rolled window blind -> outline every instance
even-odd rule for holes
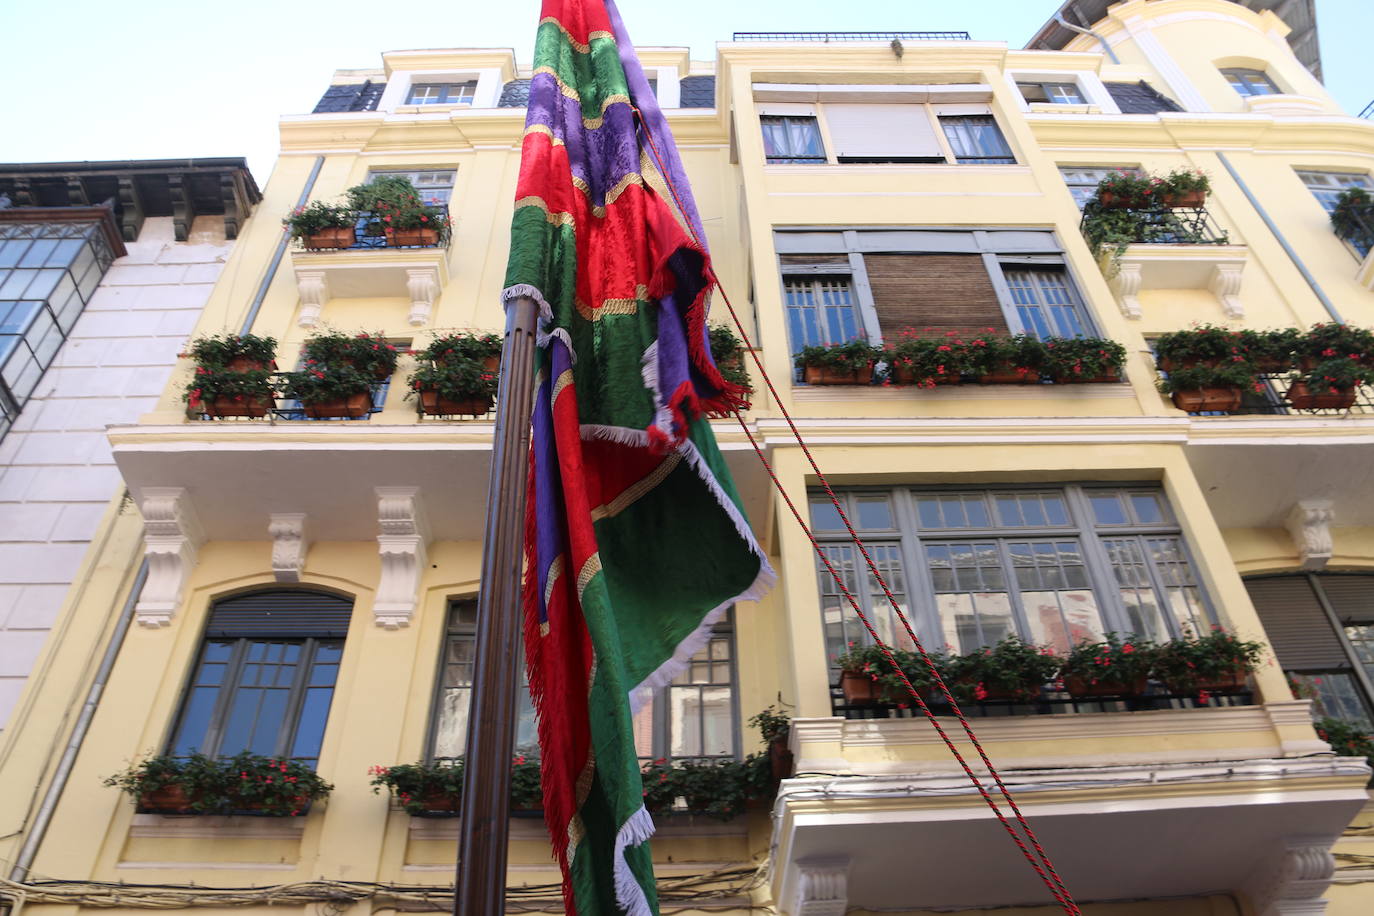
[[[824,107],[826,121],[836,156],[875,159],[944,159],[944,155],[925,107],[921,105],[826,103]]]
[[[863,257],[883,338],[895,340],[909,326],[922,336],[939,336],[951,330],[961,334],[985,333],[990,327],[999,332],[1006,332],[1007,326],[996,292],[981,256],[972,254],[868,254]]]
[[[273,590],[225,598],[215,603],[206,628],[206,637],[234,638],[255,637],[346,637],[353,601],[331,594],[301,590]]]
[[[1245,584],[1281,665],[1286,670],[1349,668],[1349,661],[1307,578],[1303,576],[1280,576],[1246,580]]]

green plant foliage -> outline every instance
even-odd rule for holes
[[[407,177],[398,175],[384,175],[374,178],[369,182],[351,187],[345,191],[345,198],[350,209],[361,211],[377,211],[382,208],[419,207],[422,203],[419,193],[412,183]]]
[[[1329,744],[1334,752],[1339,756],[1348,757],[1364,757],[1374,768],[1374,736],[1365,724],[1331,717],[1323,717],[1313,724],[1319,738]],[[1371,777],[1370,784],[1374,786],[1374,777]]]
[[[1162,334],[1156,339],[1154,348],[1157,359],[1171,361],[1177,366],[1205,363],[1215,365],[1224,362],[1239,362],[1247,359],[1246,340],[1239,331],[1210,324],[1198,324],[1189,328]]]
[[[413,815],[421,815],[433,809],[439,799],[461,800],[464,783],[464,760],[459,759],[429,764],[421,763],[371,767],[369,771],[374,794],[386,788],[406,812]]]
[[[784,711],[776,709],[771,705],[748,719],[748,724],[759,731],[761,737],[765,744],[778,739],[785,739],[790,731],[790,717]]]
[[[501,355],[503,346],[503,337],[497,333],[454,332],[437,336],[426,348],[412,353],[417,359],[435,362],[446,362],[464,360],[480,361]]]
[[[315,234],[325,229],[353,227],[357,217],[349,208],[320,201],[313,201],[304,206],[295,208],[282,222],[293,238],[300,238]]]
[[[712,358],[725,380],[749,392],[753,390],[748,372],[744,365],[743,350],[743,342],[728,325],[710,325],[709,330],[709,344]]]
[[[1254,388],[1259,385],[1254,364],[1247,362],[1225,363],[1217,367],[1201,366],[1171,370],[1166,378],[1162,378],[1156,383],[1157,389],[1166,394],[1187,391],[1195,391],[1206,388],[1238,387],[1243,388]]]
[[[296,399],[307,406],[346,399],[355,395],[369,393],[376,378],[370,373],[365,373],[351,366],[307,361],[306,367],[301,370],[281,374],[281,387],[283,396]]]
[[[877,359],[878,351],[864,339],[857,338],[842,344],[823,346],[805,346],[795,358],[795,365],[800,368],[809,367],[829,368],[841,372],[851,372],[862,371],[870,366]]]
[[[180,787],[188,798],[193,811],[206,814],[245,811],[271,816],[298,816],[314,801],[326,797],[334,788],[303,763],[242,752],[230,758],[212,758],[202,754],[180,757],[161,755],[149,758],[104,781],[106,785],[117,787],[137,799],[150,792],[171,787]]]
[[[1267,330],[1255,330],[1243,329],[1239,331],[1237,341],[1240,349],[1246,358],[1269,371],[1288,366],[1293,362],[1295,354],[1305,339],[1303,332],[1295,328],[1283,328]]]
[[[183,399],[192,410],[199,410],[217,399],[226,399],[236,404],[255,403],[273,399],[276,395],[271,374],[267,369],[257,370],[235,371],[197,367],[194,374],[183,390]]]
[[[474,361],[466,360],[461,362],[449,362],[418,365],[409,377],[409,388],[405,397],[410,398],[422,391],[436,391],[441,398],[454,401],[473,399],[495,398],[499,382],[497,373]]]
[[[1163,195],[1180,194],[1198,191],[1209,194],[1211,190],[1210,179],[1206,173],[1198,169],[1177,168],[1170,171],[1162,180],[1162,191]]]
[[[1130,684],[1150,675],[1158,649],[1153,643],[1130,634],[1123,636],[1109,632],[1101,641],[1084,640],[1075,645],[1062,662],[1059,674],[1061,678],[1077,677],[1092,685],[1102,682],[1117,684]]]
[[[196,361],[197,365],[209,369],[223,369],[236,359],[243,359],[268,364],[274,359],[277,342],[275,338],[246,334],[226,333],[200,336],[191,341],[187,351],[184,355]]]
[[[1057,382],[1104,378],[1119,375],[1125,361],[1126,353],[1124,346],[1110,339],[1089,337],[1055,338],[1045,341],[1044,373]]]
[[[1338,197],[1329,218],[1334,231],[1337,235],[1365,251],[1374,246],[1374,199],[1365,188],[1351,187],[1343,190]]]
[[[1053,680],[1060,667],[1060,660],[1049,647],[1035,646],[1012,633],[994,645],[969,654],[952,657],[948,665],[951,688],[960,699],[982,700],[990,694],[1011,692],[1017,699],[1028,700],[1037,696],[1042,685]]]
[[[1315,360],[1326,360],[1336,358],[1348,358],[1361,363],[1374,363],[1374,331],[1336,322],[1316,323],[1306,332],[1298,349],[1299,356]]]
[[[1304,372],[1294,372],[1290,378],[1291,382],[1304,382],[1312,394],[1346,392],[1355,387],[1368,384],[1374,375],[1374,370],[1353,356],[1326,359]]]
[[[1263,643],[1243,640],[1215,624],[1208,634],[1200,636],[1190,632],[1162,644],[1159,648],[1154,673],[1168,683],[1175,691],[1184,692],[1196,689],[1199,684],[1224,678],[1234,672],[1250,672],[1254,670],[1264,650]]]
[[[326,329],[315,333],[305,341],[303,348],[305,366],[346,366],[380,379],[395,373],[399,354],[397,348],[386,340],[380,332],[373,334],[363,332],[352,335]]]
[[[873,645],[858,645],[851,643],[845,653],[836,659],[836,663],[843,671],[867,676],[878,686],[880,696],[886,701],[902,707],[914,704],[905,684],[897,673],[899,669],[914,689],[921,691],[937,689],[938,683],[935,676],[917,651],[898,649],[889,649],[897,666],[895,670],[880,647]],[[949,682],[954,659],[944,651],[928,651],[929,657],[940,677]]]

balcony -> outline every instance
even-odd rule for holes
[[[355,221],[350,235],[340,247],[309,247],[300,239],[291,253],[300,299],[297,325],[306,328],[315,327],[325,304],[332,298],[409,298],[411,304],[407,318],[410,326],[419,327],[429,323],[434,303],[449,281],[448,252],[451,238],[448,230],[440,231],[432,240],[408,239],[396,232],[387,232],[376,215],[368,211],[354,211]]]
[[[1161,289],[1203,289],[1213,292],[1224,315],[1231,319],[1245,316],[1240,294],[1243,270],[1249,256],[1245,246],[1233,244],[1205,207],[1130,209],[1110,209],[1088,206],[1079,227],[1094,250],[1111,259],[1106,270],[1124,316],[1135,321],[1142,317],[1141,291]]]

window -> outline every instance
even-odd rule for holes
[[[642,709],[634,723],[636,745],[642,758],[731,757],[737,755],[737,723],[732,625],[728,621],[718,624],[708,644],[692,659],[686,671],[655,695],[654,701]],[[467,734],[476,650],[476,600],[469,598],[451,603],[430,742],[430,759],[445,760],[463,756]],[[538,742],[535,713],[527,690],[518,691],[516,751],[537,756]]]
[[[766,160],[769,164],[810,163],[826,163],[826,159],[816,118],[812,116],[762,116],[761,120]]]
[[[1078,208],[1082,210],[1087,201],[1095,195],[1098,184],[1108,176],[1124,171],[1133,174],[1139,174],[1137,168],[1060,166],[1059,170]]]
[[[1113,631],[1163,639],[1184,629],[1205,630],[1211,622],[1176,521],[1157,488],[1074,486],[961,490],[924,488],[844,492],[845,509],[905,613],[928,645],[947,645],[966,653],[1014,633],[1066,653],[1078,641]],[[913,647],[826,497],[811,497],[811,522],[827,555],[886,642],[902,649]],[[832,663],[850,642],[867,643],[869,638],[827,571],[817,564],[828,661]]]
[[[397,170],[370,170],[368,176],[369,182],[378,177],[387,176],[400,176],[409,179],[419,192],[423,202],[430,205],[447,205],[450,201],[455,182],[456,170],[446,169],[413,171]]]
[[[1272,80],[1264,71],[1244,68],[1222,68],[1221,73],[1236,92],[1245,97],[1277,94],[1281,91]]]
[[[790,344],[794,353],[808,345],[830,345],[862,337],[876,344],[895,340],[910,327],[923,336],[1024,332],[1039,337],[1069,337],[1096,334],[1082,299],[1075,290],[1054,235],[1047,231],[986,229],[978,231],[938,230],[864,229],[843,231],[779,230],[775,235]]]
[[[1245,583],[1280,664],[1303,695],[1312,698],[1314,717],[1330,716],[1355,721],[1369,727],[1374,721],[1374,693],[1370,692],[1374,679],[1374,576],[1353,574],[1302,574],[1248,578]]]
[[[15,222],[0,224],[0,438],[6,432],[48,368],[112,262],[114,256],[97,222]]]
[[[787,313],[789,336],[794,353],[806,346],[843,343],[861,336],[862,331],[855,305],[852,285],[848,277],[789,277],[784,282],[784,297]]]
[[[1077,86],[1073,83],[1055,82],[1024,82],[1018,81],[1016,84],[1026,102],[1036,102],[1058,104],[1084,104],[1085,100]]]
[[[670,684],[655,695],[653,702],[642,708],[634,721],[636,750],[642,759],[731,758],[738,756],[738,727],[735,698],[735,670],[733,646],[733,627],[727,622],[716,627],[707,645],[692,658],[687,668]]]
[[[1308,189],[1329,214],[1334,209],[1341,193],[1348,188],[1358,187],[1374,192],[1374,182],[1368,173],[1331,171],[1297,170],[1298,175]]]
[[[1085,336],[1086,332],[1080,317],[1080,306],[1062,268],[1003,268],[1005,280],[1023,329],[1038,338]]]
[[[958,163],[1015,164],[1011,152],[991,115],[964,115],[960,116],[940,116],[939,121]]]
[[[473,80],[453,83],[424,83],[412,84],[407,99],[407,104],[423,105],[434,104],[451,104],[472,105],[475,95],[477,82]]]
[[[201,650],[186,692],[169,752],[182,756],[197,751],[213,756],[227,757],[243,751],[298,760],[314,765],[318,760],[352,608],[350,600],[331,595],[302,591],[263,592],[221,600],[212,608]]]

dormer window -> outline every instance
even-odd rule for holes
[[[1068,82],[1028,82],[1018,81],[1016,84],[1026,102],[1034,103],[1067,104],[1085,104],[1086,101],[1076,84]]]
[[[1243,68],[1222,68],[1221,72],[1233,89],[1242,96],[1246,97],[1279,94],[1280,90],[1270,77],[1262,70]]]
[[[476,93],[477,81],[473,80],[456,83],[420,83],[412,84],[407,100],[407,104],[423,105],[434,104],[449,104],[472,105]]]

